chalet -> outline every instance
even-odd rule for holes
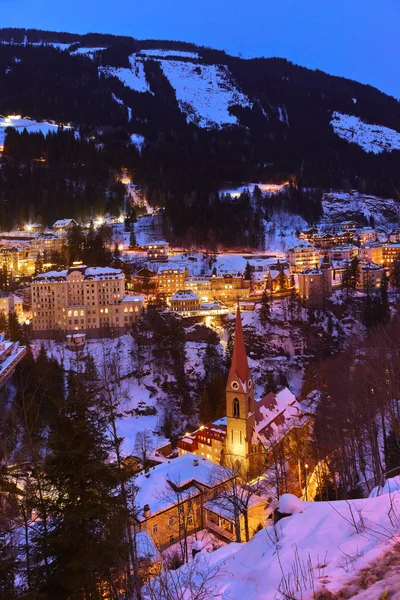
[[[203,457],[188,453],[175,459],[169,460],[153,467],[147,472],[143,471],[133,478],[133,482],[138,489],[135,501],[138,511],[134,518],[136,531],[146,532],[152,539],[159,549],[163,549],[181,540],[183,535],[193,533],[205,527],[203,508],[204,501],[214,498],[222,488],[227,486],[235,477],[233,472],[210,461]]]
[[[58,220],[54,223],[52,228],[57,231],[61,232],[62,231],[66,231],[72,228],[73,227],[78,225],[78,223],[73,219],[70,218],[66,219],[62,219]]]

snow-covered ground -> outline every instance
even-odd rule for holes
[[[88,56],[92,59],[96,52],[103,51],[107,49],[104,47],[79,47],[70,54],[77,55],[77,54],[86,55]]]
[[[349,142],[357,144],[365,151],[377,154],[384,152],[389,152],[400,149],[400,132],[380,125],[376,125],[365,123],[359,117],[352,115],[344,114],[334,111],[332,117],[331,124],[336,134]]]
[[[209,128],[237,124],[237,118],[229,112],[231,106],[238,104],[244,107],[251,107],[250,100],[235,86],[228,68],[223,65],[208,65],[172,60],[161,59],[160,63],[164,74],[168,79],[175,91],[180,108],[186,115],[187,123],[194,123],[203,128]]]
[[[324,193],[322,202],[323,214],[322,223],[338,223],[345,220],[354,219],[358,219],[363,216],[368,220],[373,217],[376,225],[385,225],[393,223],[397,224],[400,216],[400,204],[397,200],[363,194],[355,190],[347,191],[336,191]]]
[[[99,67],[99,72],[103,73],[106,76],[112,76],[116,77],[127,87],[138,92],[147,92],[150,90],[149,85],[146,79],[143,62],[144,61],[135,55],[137,54],[132,54],[129,59],[130,63],[130,68],[120,68],[109,66]]]
[[[137,147],[140,152],[145,142],[145,137],[142,135],[135,133],[130,136],[132,144],[133,144]]]
[[[262,191],[264,195],[270,196],[284,191],[284,190],[288,185],[288,183],[280,184],[258,183],[244,183],[239,186],[235,187],[221,189],[220,192],[222,194],[228,194],[234,197],[239,197],[243,192],[248,191],[251,193],[253,193],[256,186]]]
[[[302,502],[293,496],[287,495],[281,498],[281,509],[293,511],[292,516],[283,519],[274,527],[269,527],[257,534],[246,544],[230,544],[212,553],[202,552],[195,558],[196,572],[207,578],[207,573],[213,575],[208,585],[210,597],[222,600],[268,600],[288,598],[310,600],[317,597],[327,599],[356,597],[361,600],[374,600],[380,598],[400,599],[400,580],[398,576],[400,560],[398,545],[400,540],[400,491],[378,497],[360,500],[325,502]],[[182,580],[191,567],[182,567],[179,572]]]
[[[158,447],[166,441],[160,434],[160,415],[158,411],[162,408],[158,403],[159,397],[155,396],[156,389],[153,385],[153,373],[150,366],[147,370],[148,374],[139,382],[132,372],[135,368],[131,352],[134,348],[133,336],[125,335],[115,339],[104,338],[97,340],[87,340],[85,352],[93,357],[102,379],[105,363],[117,362],[120,370],[120,375],[122,379],[120,387],[115,391],[119,401],[119,408],[120,416],[117,421],[118,433],[124,439],[122,445],[122,453],[127,456],[133,453],[136,435],[138,431],[148,430],[152,438],[154,447]],[[66,370],[75,369],[77,357],[76,353],[67,349],[65,343],[56,342],[52,340],[35,340],[33,344],[33,350],[36,354],[43,343],[47,353],[55,358],[63,365]],[[158,414],[150,415],[137,414],[146,410],[156,407]]]
[[[22,131],[26,128],[29,133],[41,133],[45,136],[50,132],[56,133],[59,126],[57,123],[51,121],[39,122],[26,117],[23,118],[19,115],[11,115],[4,117],[0,116],[0,146],[3,146],[6,135],[6,128],[11,127],[16,129]],[[72,129],[69,127],[64,125],[63,129]],[[76,131],[75,136],[79,135]]]
[[[170,49],[172,50],[150,49],[145,49],[140,51],[140,53],[150,57],[170,57],[193,58],[199,58],[199,53],[195,52],[176,50]]]

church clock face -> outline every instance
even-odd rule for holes
[[[253,385],[253,383],[251,379],[249,379],[248,382],[248,388],[251,389]]]
[[[239,389],[239,383],[235,380],[231,382],[231,388],[236,391]]]

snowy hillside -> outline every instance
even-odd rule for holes
[[[22,132],[26,128],[29,133],[41,133],[45,136],[50,132],[56,133],[59,126],[57,123],[48,121],[42,122],[38,122],[25,117],[23,118],[19,115],[10,115],[6,117],[0,117],[0,147],[4,144],[6,133],[6,128],[11,127],[16,129]],[[62,126],[66,129],[71,129],[67,126]]]
[[[225,600],[267,600],[288,598],[305,600],[313,598],[330,599],[356,597],[361,600],[384,598],[400,599],[400,582],[398,577],[400,528],[400,491],[373,498],[359,500],[326,502],[302,502],[292,495],[281,496],[280,504],[281,512],[291,512],[292,516],[283,519],[275,526],[262,531],[246,544],[231,544],[210,554],[202,552],[195,559],[194,568],[197,584],[212,574],[208,584],[209,597]],[[183,577],[194,569],[184,566],[174,578]]]
[[[376,196],[362,194],[354,190],[348,192],[338,191],[324,193],[322,202],[323,212],[322,223],[329,223],[352,219],[361,220],[365,219],[367,224],[370,217],[373,217],[376,225],[385,225],[391,223],[397,223],[400,216],[400,203],[394,199],[386,198],[380,198]]]
[[[364,151],[376,154],[384,152],[390,152],[394,150],[400,150],[400,133],[392,129],[379,125],[373,125],[365,123],[358,117],[340,113],[335,111],[332,116],[331,124],[336,134],[349,142],[359,145]]]
[[[164,74],[168,79],[175,90],[180,109],[186,114],[187,122],[196,124],[203,128],[218,127],[230,124],[237,124],[237,118],[228,111],[233,105],[238,104],[244,107],[250,107],[251,103],[247,97],[237,89],[232,81],[232,77],[227,67],[223,65],[205,65],[174,60],[164,60],[159,60]]]
[[[135,54],[130,56],[130,68],[120,68],[108,66],[103,67],[99,67],[99,72],[103,73],[106,76],[115,76],[127,87],[138,92],[146,92],[150,90],[144,71],[143,61],[137,58]]]
[[[230,107],[237,105],[245,107],[251,107],[251,103],[247,96],[237,89],[229,69],[223,65],[207,65],[197,62],[199,55],[195,52],[149,49],[130,56],[131,68],[99,67],[99,71],[108,76],[114,76],[119,78],[123,84],[137,92],[146,92],[150,90],[144,71],[144,61],[151,59],[159,62],[163,72],[174,89],[180,110],[185,114],[188,123],[194,123],[203,128],[219,128],[225,125],[234,125],[238,123],[237,118],[229,112]],[[195,58],[196,62],[188,61]]]

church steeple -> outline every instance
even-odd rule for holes
[[[240,310],[238,306],[236,314],[235,334],[234,347],[231,366],[228,377],[227,388],[234,380],[238,382],[245,391],[247,390],[251,381],[251,375],[247,358],[242,325]]]
[[[227,434],[225,444],[226,461],[233,465],[239,463],[247,469],[249,468],[252,437],[254,429],[255,419],[254,393],[253,384],[247,358],[239,306],[236,315],[236,322],[234,348],[231,367],[229,372],[226,389]]]

